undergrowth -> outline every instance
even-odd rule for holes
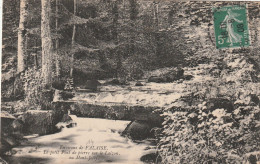
[[[162,159],[162,163],[179,163],[183,164],[188,163],[208,164],[213,163],[255,163],[260,160],[260,131],[259,84],[257,81],[257,73],[254,68],[254,65],[249,63],[246,58],[233,54],[229,54],[224,59],[224,67],[218,71],[217,77],[210,81],[206,81],[201,83],[188,83],[185,92],[189,92],[188,96],[183,96],[165,109],[163,115],[165,119],[163,123],[163,130],[159,137],[158,152]],[[211,69],[217,69],[213,67]]]

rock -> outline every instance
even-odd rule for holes
[[[189,75],[184,75],[183,79],[184,77],[184,80],[190,80],[195,76]]]
[[[84,86],[84,89],[88,89],[92,91],[96,91],[100,88],[98,87],[102,85],[101,84],[98,80],[87,80],[87,81]]]
[[[27,141],[29,140],[23,138],[23,135],[19,134],[12,133],[8,132],[10,133],[6,133],[2,131],[1,130],[0,145],[0,154],[4,154],[8,151],[9,151],[14,147],[19,146],[22,142]],[[1,159],[0,162],[1,164]]]
[[[142,162],[147,163],[156,163],[161,162],[161,158],[158,153],[151,153],[149,154],[143,155],[140,159]]]
[[[135,86],[144,86],[141,82],[137,81],[139,82],[136,82]]]
[[[12,124],[15,119],[16,118],[12,115],[5,111],[1,111],[1,118],[0,116],[1,122],[1,130],[2,134],[3,132],[7,133],[11,133],[13,131],[12,126]]]
[[[117,79],[113,79],[111,80],[106,82],[105,85],[127,85],[129,84],[125,81]]]
[[[17,119],[12,122],[12,127],[14,131],[18,131],[21,132],[23,128],[23,124],[24,124],[21,120]]]
[[[78,124],[77,123],[76,124],[68,114],[64,114],[61,120],[57,125],[56,123],[56,127],[59,129],[61,129],[65,127],[69,128],[74,127]]]
[[[20,144],[22,141],[23,136],[22,132],[23,128],[23,123],[21,120],[17,119],[12,115],[7,112],[3,112],[2,110],[1,115],[1,131],[0,136],[1,134],[0,141],[0,154],[2,154],[11,149],[12,147],[20,145]]]
[[[172,71],[165,75],[168,80],[168,82],[170,82],[181,79],[183,77],[184,71],[182,68],[176,68],[176,69]]]
[[[184,70],[181,68],[177,68],[177,77],[179,78],[183,77],[184,73]]]
[[[164,77],[152,76],[148,78],[148,82],[152,82],[159,83],[167,82],[167,78]]]
[[[112,80],[106,83],[106,84],[117,85],[121,85],[121,82],[117,79],[112,79]]]
[[[60,122],[68,122],[72,121],[72,119],[68,114],[64,114]]]
[[[230,113],[233,112],[234,108],[233,103],[229,100],[225,98],[211,98],[211,100],[210,98],[206,104],[208,110],[211,111],[215,111],[213,110],[223,108],[227,111],[226,112]]]
[[[64,80],[56,80],[52,82],[52,87],[58,90],[64,90],[65,85],[66,81]]]
[[[60,130],[66,126],[68,124],[61,122],[59,122],[59,123],[55,125],[58,130]]]
[[[61,91],[60,94],[61,99],[63,100],[67,100],[72,98],[76,95],[72,92],[68,91]]]
[[[122,133],[122,135],[126,135],[128,136],[134,140],[141,140],[145,139],[149,137],[154,137],[151,132],[152,126],[146,121],[132,121],[126,128]]]
[[[180,79],[183,78],[184,70],[181,68],[176,68],[166,73],[160,75],[154,76],[152,76],[148,78],[148,82],[164,83],[168,82],[172,82]]]
[[[14,120],[15,118],[15,117],[6,111],[1,111],[0,116],[0,118],[5,118]]]
[[[12,146],[7,142],[6,142],[4,138],[6,138],[1,136],[0,149],[0,154],[3,155],[4,154],[12,148]],[[1,159],[0,162],[1,164]]]
[[[68,113],[68,110],[70,110],[71,114],[75,115],[79,117],[101,118],[113,119],[122,120],[139,120],[152,122],[155,128],[159,124],[160,126],[163,121],[165,120],[159,115],[162,114],[160,110],[157,111],[155,110],[159,108],[155,106],[132,105],[130,106],[126,104],[108,103],[96,104],[92,104],[88,102],[67,102],[63,101],[65,102],[57,102],[53,103],[54,108],[58,110],[59,111],[63,111],[63,114],[61,116],[62,119],[64,113]]]
[[[71,122],[73,123],[71,123],[65,126],[68,128],[71,128],[77,126],[77,123]]]
[[[16,138],[13,137],[13,136],[9,136],[7,137],[3,137],[4,143],[7,142],[5,143],[11,147],[18,145],[19,145],[19,143]]]
[[[27,135],[33,134],[37,134],[41,135],[50,134],[58,131],[57,127],[55,125],[62,119],[63,113],[61,116],[61,113],[53,111],[44,111],[30,110],[28,111],[22,115],[21,119],[24,123],[23,133],[24,133]]]
[[[72,121],[68,122],[65,122],[67,123],[61,122],[60,121],[57,125],[56,123],[56,127],[60,130],[65,127],[67,128],[71,128],[77,126],[77,123],[76,123]]]

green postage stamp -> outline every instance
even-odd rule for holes
[[[250,45],[249,35],[249,31],[248,27],[247,18],[246,5],[241,5],[243,6],[229,6],[213,8],[214,20],[214,25],[216,41],[216,45],[217,49],[225,48],[246,47]]]

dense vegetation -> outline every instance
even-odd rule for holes
[[[184,89],[181,97],[162,111],[164,119],[163,127],[158,135],[158,153],[164,163],[243,163],[260,161],[259,129],[260,125],[259,92],[260,34],[259,30],[260,22],[260,4],[255,2],[248,2],[248,19],[251,38],[251,46],[244,48],[216,50],[211,7],[222,5],[242,4],[246,2],[182,2],[138,0],[95,0],[89,1],[81,0],[75,1],[69,0],[51,1],[49,17],[44,16],[50,27],[43,36],[41,28],[43,15],[40,1],[34,0],[28,0],[25,9],[27,13],[23,29],[18,28],[20,21],[20,0],[4,0],[3,11],[2,88],[2,101],[19,100],[23,102],[16,104],[15,111],[23,111],[31,108],[46,110],[52,108],[51,100],[55,89],[69,82],[68,78],[72,79],[75,85],[79,86],[87,80],[92,79],[118,78],[122,81],[136,80],[145,78],[145,73],[161,68],[176,67],[192,70],[204,80],[183,81]],[[18,59],[18,33],[23,37],[23,60]],[[18,68],[17,62],[24,62],[24,68]],[[44,38],[51,41],[43,41]]]
[[[160,154],[163,158],[163,163],[242,163],[246,162],[254,163],[259,160],[259,121],[260,117],[259,98],[259,82],[254,82],[254,76],[255,72],[253,64],[249,63],[246,58],[239,55],[227,54],[223,61],[225,69],[220,71],[216,64],[202,65],[193,68],[196,72],[200,71],[200,75],[204,76],[208,80],[198,82],[186,83],[186,89],[182,97],[169,106],[164,112],[165,119],[163,129],[158,147]],[[207,76],[208,72],[212,72],[212,75]]]

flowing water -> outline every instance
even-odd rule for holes
[[[83,164],[88,163],[92,164],[99,163],[118,163],[122,164],[125,163],[134,164],[141,163],[140,158],[144,155],[155,152],[155,149],[150,149],[151,143],[148,142],[136,143],[125,137],[120,136],[120,134],[126,127],[129,121],[110,120],[89,118],[79,118],[71,114],[73,121],[77,123],[77,126],[72,128],[63,128],[61,132],[49,135],[31,138],[29,140],[25,145],[13,148],[12,152],[16,152],[8,157],[8,162],[16,164],[27,164],[31,163],[44,164],[74,164],[81,163]]]

